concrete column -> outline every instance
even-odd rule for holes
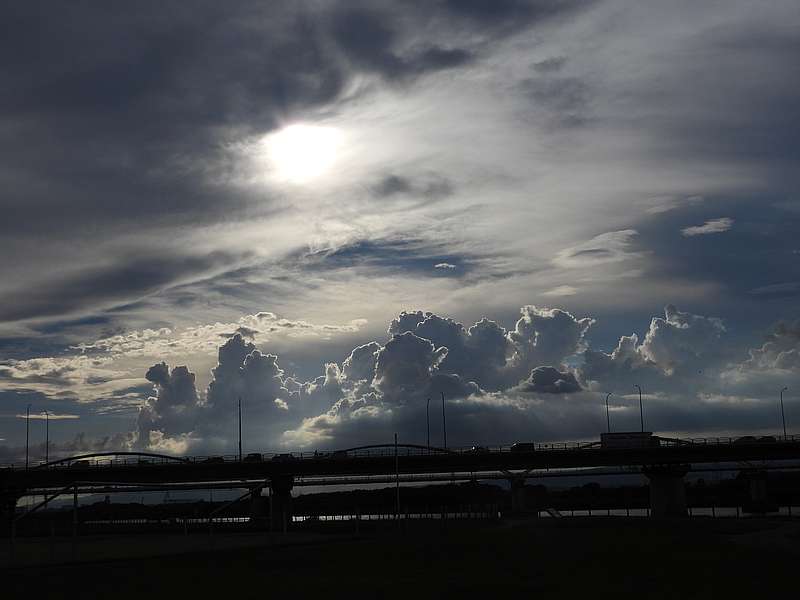
[[[521,514],[527,511],[527,491],[524,478],[516,477],[509,480],[511,487],[511,510],[512,514]]]
[[[16,506],[18,501],[22,496],[20,493],[9,490],[4,490],[0,492],[0,536],[6,536],[10,535],[11,523],[16,513]]]
[[[292,519],[291,504],[291,491],[293,487],[293,476],[289,475],[277,476],[270,480],[271,502],[270,516],[271,524],[272,531],[286,531]]]
[[[263,494],[263,487],[258,487],[253,489],[250,498],[250,515],[249,520],[251,525],[258,528],[266,528],[269,510],[268,500]]]
[[[757,469],[753,469],[742,472],[748,483],[749,502],[745,507],[745,512],[756,513],[766,513],[771,509],[768,497],[767,488],[767,471]]]
[[[648,477],[649,483],[651,516],[656,518],[671,517],[687,517],[687,508],[684,478],[689,469],[689,465],[654,465],[645,467],[642,472]]]

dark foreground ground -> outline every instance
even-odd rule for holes
[[[800,523],[781,520],[698,519],[660,522],[649,520],[599,517],[486,523],[420,524],[401,532],[388,528],[373,531],[307,532],[268,536],[264,534],[224,534],[215,538],[213,549],[205,535],[187,536],[180,547],[172,538],[154,535],[81,540],[85,562],[71,565],[32,565],[0,570],[0,598],[70,598],[91,599],[162,598],[267,598],[276,594],[289,594],[293,597],[407,598],[440,597],[507,597],[508,593],[547,594],[553,597],[721,598],[794,597],[800,592]],[[143,558],[141,553],[182,552]],[[97,554],[129,558],[98,558]]]

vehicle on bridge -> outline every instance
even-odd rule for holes
[[[470,448],[467,452],[471,454],[489,454],[490,452],[491,451],[487,448],[483,446],[475,445]]]
[[[536,449],[536,444],[533,442],[519,442],[514,444],[510,448],[511,452],[534,452]]]
[[[734,444],[746,444],[757,443],[758,439],[754,436],[748,436],[743,436],[738,438],[733,441]]]
[[[613,433],[601,433],[601,448],[606,449],[622,449],[643,448],[656,447],[660,445],[659,439],[654,436],[652,432],[615,432]]]
[[[259,453],[249,453],[244,457],[243,462],[262,462],[263,458],[261,454]]]
[[[273,456],[271,460],[274,462],[289,462],[297,460],[297,459],[293,454],[289,453],[283,453]]]

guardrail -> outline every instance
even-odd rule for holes
[[[106,452],[106,456],[95,458],[63,458],[56,462],[47,463],[41,462],[29,465],[28,469],[70,469],[78,467],[90,468],[143,467],[168,464],[203,465],[218,463],[239,463],[239,455],[193,456],[184,457],[130,456],[112,455]],[[255,463],[271,461],[310,460],[340,460],[356,458],[395,457],[395,446],[390,444],[383,446],[368,446],[338,451],[303,451],[287,453],[251,453],[243,456],[242,461]],[[800,443],[800,435],[782,436],[725,436],[682,439],[653,436],[654,446],[667,448],[672,447],[777,443]],[[474,455],[515,452],[519,449],[512,445],[444,448],[409,445],[398,446],[397,452],[400,457],[417,456]],[[585,442],[564,442],[524,443],[524,451],[568,451],[602,449],[600,441]],[[25,470],[26,466],[12,463],[0,465],[0,469]],[[640,448],[632,445],[630,449]]]

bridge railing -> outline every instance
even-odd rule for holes
[[[182,464],[202,465],[239,462],[239,455],[193,456],[184,457],[152,456],[133,456],[116,455],[91,458],[64,459],[60,462],[47,464],[43,462],[30,463],[29,469],[113,468],[126,466],[139,467],[174,464],[179,460]],[[392,445],[385,445],[334,451],[302,451],[287,453],[250,453],[242,456],[242,462],[260,462],[294,460],[333,460],[359,458],[394,457],[396,448]],[[770,443],[800,443],[800,435],[781,436],[728,436],[693,438],[673,438],[654,436],[655,446],[664,448],[692,446],[761,444]],[[520,448],[513,445],[501,445],[440,448],[417,445],[398,446],[397,452],[400,457],[444,455],[474,455],[515,452]],[[525,451],[568,451],[602,449],[600,441],[578,442],[524,442]],[[0,469],[25,470],[25,465],[0,462]]]

